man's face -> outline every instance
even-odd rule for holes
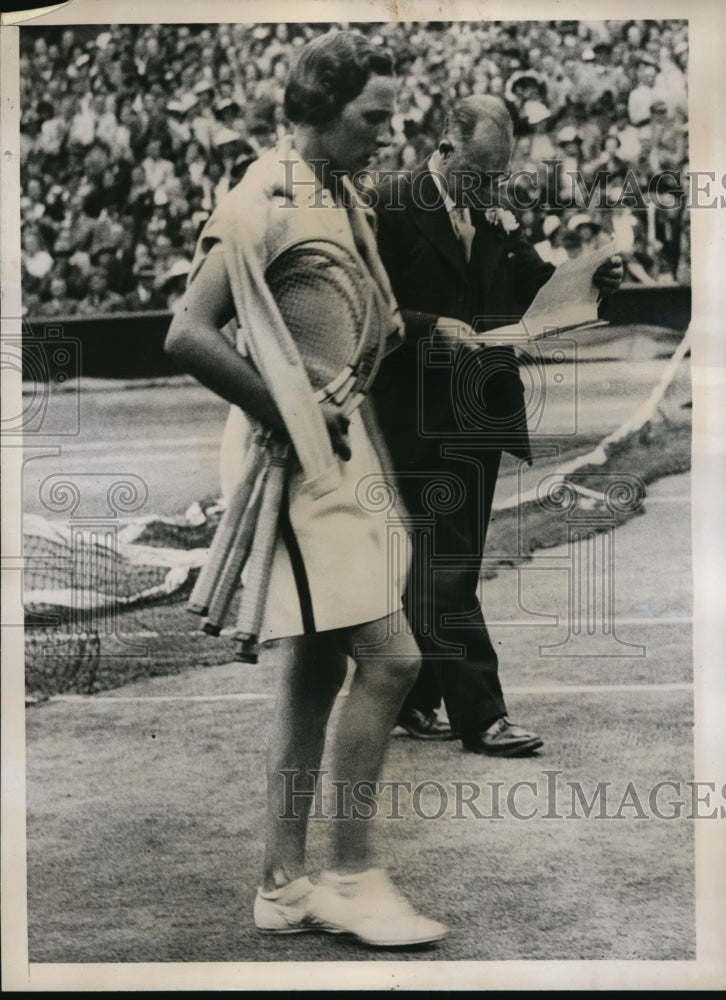
[[[392,139],[391,124],[395,100],[395,85],[392,77],[376,75],[370,78],[362,92],[344,107],[334,119],[320,127],[318,131],[323,152],[330,162],[331,169],[353,173],[366,167],[375,154],[381,149],[390,144]]]
[[[496,203],[495,194],[500,184],[509,176],[513,142],[511,131],[488,119],[481,119],[469,139],[464,141],[454,128],[451,140],[453,149],[444,156],[442,173],[446,179],[450,196],[458,204],[466,201],[466,191],[475,192],[475,198],[485,207]]]

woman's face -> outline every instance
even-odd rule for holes
[[[356,98],[343,107],[333,120],[317,128],[323,153],[329,160],[332,169],[353,173],[364,168],[378,151],[391,143],[392,138],[391,123],[395,102],[395,84],[392,77],[376,75],[370,77],[363,90]]]

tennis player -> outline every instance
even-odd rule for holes
[[[222,446],[222,490],[228,494],[244,466],[245,450],[261,425],[287,435],[295,451],[274,559],[261,639],[280,639],[273,653],[284,661],[268,754],[268,791],[264,871],[253,909],[258,930],[282,934],[316,929],[350,933],[367,944],[384,947],[430,943],[445,935],[444,925],[416,913],[373,859],[370,822],[354,816],[356,789],[374,787],[381,773],[388,736],[419,667],[417,645],[399,620],[407,565],[393,569],[386,554],[392,513],[361,507],[355,489],[364,476],[383,472],[362,408],[347,417],[333,402],[318,403],[290,345],[291,336],[264,276],[268,267],[288,247],[315,240],[339,246],[357,258],[359,274],[386,301],[385,325],[378,333],[392,348],[400,342],[401,328],[388,280],[377,255],[371,217],[355,202],[347,175],[365,167],[380,148],[389,144],[395,89],[390,55],[355,32],[334,31],[308,42],[290,73],[285,94],[285,112],[293,127],[292,137],[251,165],[241,183],[221,202],[200,237],[186,295],[175,314],[167,338],[167,350],[199,380],[232,404]],[[342,699],[333,741],[331,778],[337,782],[330,867],[314,883],[307,877],[305,852],[308,818],[331,711],[346,677],[348,656],[356,665],[347,697]],[[227,332],[230,321],[236,328],[233,341]],[[317,309],[335,308],[321,299]]]

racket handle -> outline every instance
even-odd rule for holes
[[[247,571],[239,609],[235,634],[235,659],[244,662],[257,663],[259,635],[267,599],[284,486],[287,473],[287,463],[290,445],[279,443],[274,448],[264,488],[254,541],[247,564]]]
[[[187,611],[202,616],[207,615],[217,582],[227,560],[242,518],[246,509],[265,459],[267,437],[263,434],[257,436],[249,453],[243,473],[219,522],[204,565],[201,570],[187,604]]]
[[[239,587],[242,570],[250,553],[260,509],[260,502],[264,492],[267,470],[265,470],[241,518],[225,563],[217,579],[207,612],[207,619],[203,625],[203,631],[212,636],[218,636],[224,626],[234,594]]]

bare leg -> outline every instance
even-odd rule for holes
[[[336,796],[336,808],[333,817],[333,869],[343,874],[361,872],[371,867],[370,820],[352,818],[356,805],[352,794],[358,783],[372,783],[373,788],[364,795],[372,798],[381,773],[389,737],[404,699],[416,676],[420,663],[418,649],[412,636],[401,625],[404,617],[399,613],[346,631],[349,652],[356,662],[356,670],[349,693],[342,703],[334,743],[334,779],[342,783]],[[358,815],[365,816],[368,811],[357,802]],[[375,649],[363,650],[364,646],[375,646]]]
[[[319,770],[324,747],[326,728],[332,707],[345,679],[347,671],[347,655],[332,633],[284,639],[274,655],[284,657],[283,675],[278,693],[268,751],[266,845],[262,887],[264,891],[274,890],[302,876],[305,871],[305,846],[309,814],[312,805],[315,780],[308,772]],[[308,795],[292,795],[293,792],[308,791]]]

